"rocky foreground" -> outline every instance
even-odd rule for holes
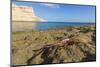
[[[84,26],[70,27],[66,27],[58,29],[52,29],[40,31],[37,31],[33,30],[35,31],[21,32],[13,32],[12,35],[12,49],[11,47],[12,53],[12,65],[20,65],[43,64],[61,63],[73,62],[90,61],[95,61],[96,59],[96,43],[95,26],[93,25],[89,25],[91,26]]]

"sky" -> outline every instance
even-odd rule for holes
[[[90,23],[95,23],[95,6],[88,6],[84,5],[86,6],[79,5],[65,4],[61,4],[47,3],[43,3],[29,2],[23,2],[19,1],[21,2],[16,1],[18,2],[13,1],[16,5],[23,6],[28,6],[33,7],[33,8],[35,12],[36,16],[40,17],[49,22],[82,22],[87,23],[85,22]]]

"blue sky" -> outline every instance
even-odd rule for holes
[[[83,6],[77,5],[65,4],[67,5],[61,4],[55,4],[45,3],[41,3],[27,2],[15,2],[16,5],[20,5],[29,6],[33,7],[34,11],[35,11],[36,15],[48,21],[49,22],[87,22],[94,23],[95,21],[95,6]]]

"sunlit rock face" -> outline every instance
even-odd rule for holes
[[[12,6],[12,30],[15,31],[19,31],[28,30],[32,30],[36,25],[37,24],[32,22],[38,22],[45,21],[43,19],[35,15],[35,13],[32,7],[26,6],[19,6],[13,3]]]

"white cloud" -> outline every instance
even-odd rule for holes
[[[57,4],[51,4],[41,3],[41,5],[42,5],[53,8],[59,8],[59,5]]]

